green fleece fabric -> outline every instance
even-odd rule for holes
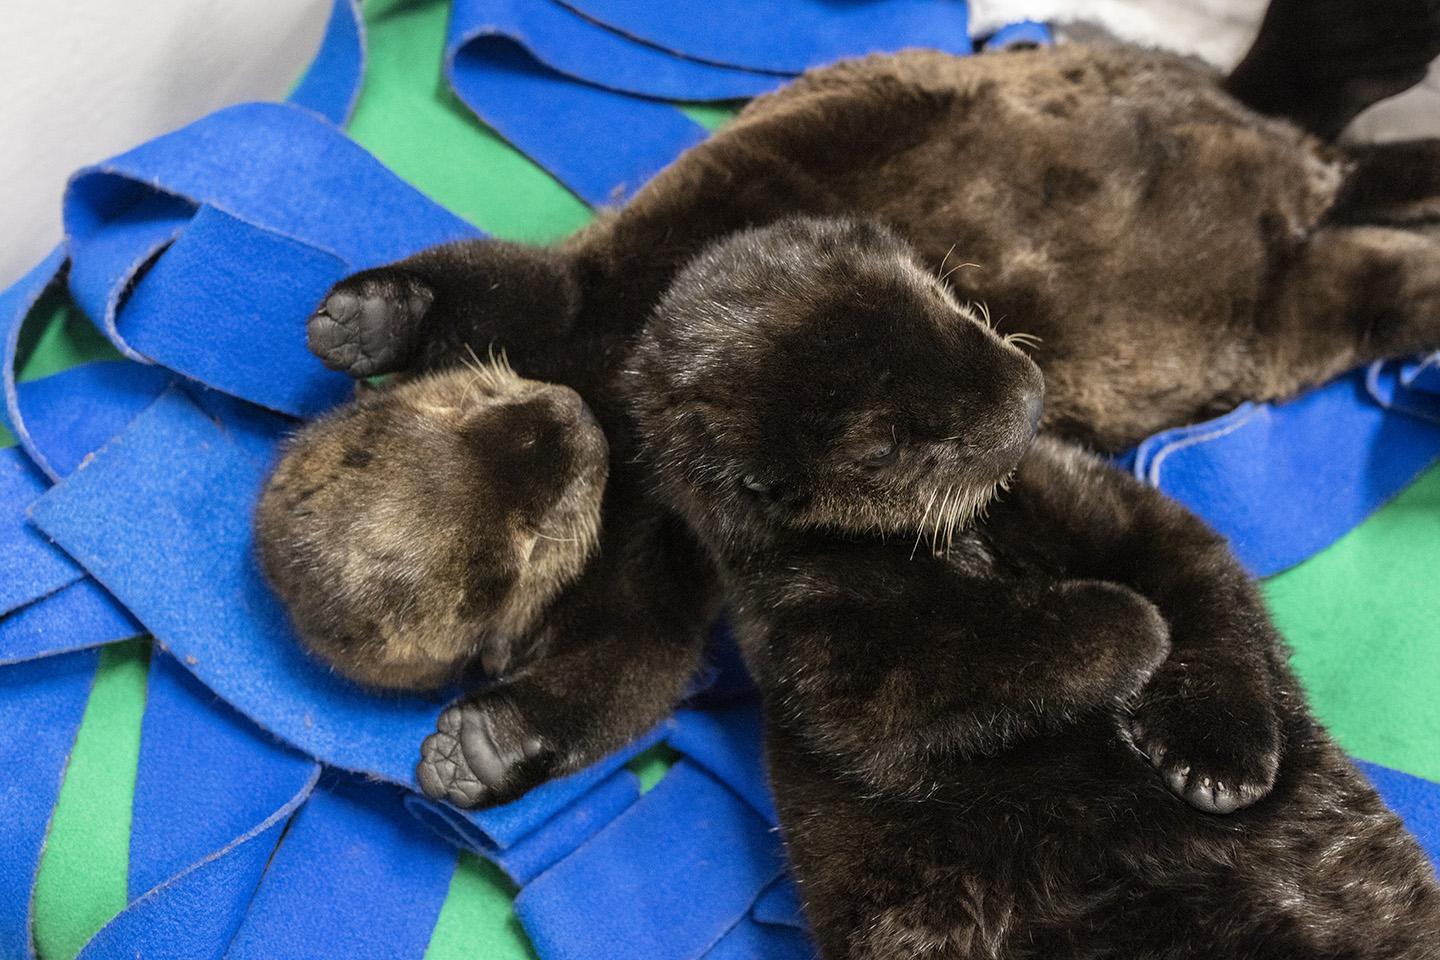
[[[1357,757],[1440,782],[1440,590],[1434,585],[1440,564],[1440,468],[1432,468],[1388,505],[1320,555],[1268,581],[1264,589],[1276,622],[1295,650],[1294,662],[1316,711],[1344,747]]]
[[[97,674],[66,770],[34,890],[35,942],[38,954],[48,960],[74,957],[96,930],[126,906],[129,838],[151,643],[147,640],[130,640],[102,649]]]
[[[1431,583],[1440,558],[1440,472],[1438,467],[1333,548],[1266,584],[1266,593],[1277,621],[1296,651],[1296,662],[1317,710],[1348,750],[1366,759],[1440,781],[1440,752],[1434,748],[1440,725],[1440,594]],[[592,214],[580,201],[476,121],[445,89],[440,70],[447,6],[442,0],[373,0],[366,4],[369,61],[364,89],[349,130],[355,138],[427,195],[498,236],[529,241],[551,241],[581,227]],[[36,891],[36,942],[44,960],[69,960],[92,934],[124,905],[131,804],[145,696],[147,643],[134,641],[106,650],[54,817]],[[468,854],[460,856],[426,956],[427,960],[473,957],[500,960],[534,957],[510,907],[514,889],[494,867]],[[74,308],[58,296],[44,301],[32,319],[34,341],[21,371],[27,380],[112,352]],[[649,787],[664,773],[667,757],[657,752],[632,765]],[[733,115],[730,109],[705,107],[686,111],[712,129]],[[0,427],[0,447],[10,440]]]

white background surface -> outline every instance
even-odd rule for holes
[[[331,5],[330,0],[0,0],[0,235],[0,289],[6,287],[42,257],[60,238],[60,197],[68,174],[231,103],[283,97],[317,49]]]
[[[60,198],[66,178],[77,168],[112,155],[230,103],[282,97],[312,57],[322,34],[332,0],[0,0],[0,273],[0,290],[11,284],[60,239]],[[980,28],[1028,17],[1093,20],[1125,39],[1168,46],[1204,57],[1226,68],[1239,59],[1254,33],[1267,0],[971,0],[972,18]],[[1361,117],[1352,132],[1367,139],[1440,135],[1440,71],[1433,71],[1428,84]]]

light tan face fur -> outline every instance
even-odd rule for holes
[[[519,378],[502,361],[433,374],[369,393],[302,429],[289,443],[262,496],[256,516],[256,546],[267,577],[285,603],[304,645],[339,672],[369,686],[402,689],[436,688],[452,681],[474,660],[494,675],[533,652],[535,630],[550,601],[581,574],[596,545],[609,455],[604,435],[574,390]]]

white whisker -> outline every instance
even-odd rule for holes
[[[917,535],[911,552],[910,559],[913,560],[918,549],[919,544],[923,538],[924,534],[924,527],[935,499],[938,492],[938,488],[934,488],[928,500],[923,514],[918,526]]]
[[[942,283],[947,282],[949,277],[954,273],[962,268],[971,267],[979,269],[981,265],[971,262],[960,263],[944,272],[939,278]]]
[[[937,511],[935,524],[931,534],[930,541],[933,554],[938,538],[941,523],[947,504],[954,489],[954,486],[947,486],[945,494],[941,502],[940,509],[941,510]]]

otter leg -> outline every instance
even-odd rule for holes
[[[1355,167],[1347,178],[1342,197],[1330,213],[1330,221],[1345,225],[1421,226],[1440,223],[1440,139],[1356,145],[1348,151]]]
[[[473,351],[483,357],[491,347],[524,350],[527,345],[565,333],[578,312],[582,295],[571,261],[564,255],[548,249],[490,240],[470,240],[435,246],[392,264],[359,272],[336,283],[306,325],[310,349],[328,366],[358,378],[402,370],[413,365],[442,366],[464,359]]]
[[[1272,0],[1254,45],[1226,81],[1226,89],[1239,100],[1262,113],[1287,117],[1324,139],[1333,139],[1360,113],[1372,104],[1405,91],[1423,79],[1430,62],[1440,55],[1440,0]]]
[[[829,594],[786,611],[771,628],[769,647],[757,677],[774,721],[791,726],[835,765],[884,795],[910,799],[923,798],[953,773],[952,758],[993,755],[1037,734],[1059,729],[1083,717],[1123,709],[1144,687],[1169,652],[1168,631],[1155,606],[1122,585],[1089,580],[1003,582],[950,577],[917,582],[916,589],[888,599],[862,594],[847,602]]]
[[[704,631],[691,629],[662,634],[665,624],[596,624],[607,633],[577,638],[504,682],[473,693],[441,713],[436,731],[423,743],[415,777],[426,794],[466,809],[506,803],[549,779],[578,771],[647,732],[672,712],[701,663]]]
[[[1287,267],[1274,298],[1257,325],[1256,344],[1259,361],[1250,394],[1259,398],[1281,398],[1374,360],[1440,349],[1440,241],[1416,231],[1376,226],[1336,227],[1318,231]]]
[[[1258,592],[1218,533],[1167,497],[1074,448],[1042,437],[1022,462],[1016,480],[1022,495],[996,505],[990,519],[1002,542],[1054,543],[1055,558],[1076,574],[1123,584],[1153,602],[1169,627],[1172,650],[1134,705],[1128,728],[1134,743],[1157,769],[1171,791],[1202,811],[1226,814],[1264,797],[1274,785],[1282,743],[1277,701],[1288,680],[1282,648]]]

